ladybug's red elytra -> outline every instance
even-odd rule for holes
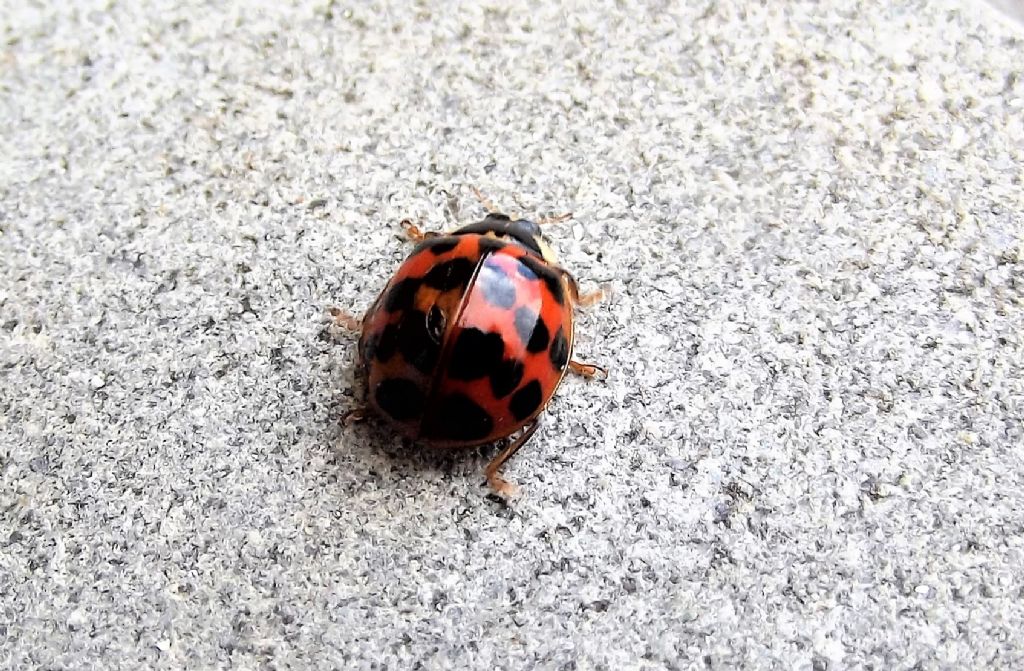
[[[603,369],[571,360],[574,342],[574,307],[599,300],[601,292],[582,297],[572,276],[558,265],[553,253],[542,237],[538,223],[493,212],[480,221],[446,234],[421,233],[418,228],[404,221],[411,238],[419,242],[363,317],[358,349],[358,366],[365,383],[366,403],[407,438],[432,447],[475,447],[519,434],[512,443],[490,462],[485,471],[489,485],[503,495],[513,495],[518,488],[498,475],[498,468],[535,433],[542,413],[568,369],[588,377]],[[336,312],[337,321],[355,328],[355,321]]]

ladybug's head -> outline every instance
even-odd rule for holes
[[[544,239],[539,225],[532,221],[524,219],[513,220],[506,215],[498,213],[490,213],[486,218],[479,222],[458,229],[454,234],[473,234],[486,235],[517,244],[538,256],[548,263],[555,264],[556,260],[554,252]]]

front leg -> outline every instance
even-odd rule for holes
[[[356,317],[347,312],[335,307],[328,308],[328,310],[337,325],[351,332],[362,332],[362,319]]]
[[[438,237],[440,233],[433,231],[424,231],[409,219],[403,219],[399,224],[405,231],[407,237],[413,242],[418,243],[431,238]]]

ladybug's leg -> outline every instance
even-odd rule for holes
[[[337,308],[330,308],[330,312],[336,324],[347,330],[359,332],[362,328],[362,320],[358,319],[347,313]],[[360,405],[344,414],[341,418],[341,425],[347,427],[364,421],[370,416],[370,411],[368,407],[364,405]],[[355,374],[357,380],[366,375],[361,366],[357,365]]]
[[[433,231],[424,231],[421,229],[409,219],[403,219],[399,224],[405,231],[408,238],[412,241],[418,243],[423,241],[423,240],[439,236],[440,233]]]
[[[369,416],[369,409],[365,407],[358,407],[342,415],[341,424],[347,427],[365,421]]]
[[[362,330],[362,320],[336,307],[332,307],[328,309],[336,324],[349,331],[357,332]]]
[[[351,332],[358,332],[362,330],[363,320],[356,317],[336,307],[332,307],[328,310],[337,325]],[[344,414],[341,419],[341,424],[346,427],[364,421],[370,414],[369,408],[363,404]],[[361,365],[356,365],[356,379],[364,378],[364,382],[360,386],[365,386],[365,371]]]
[[[581,295],[576,280],[567,270],[559,269],[566,281],[572,301],[575,306],[587,307],[603,299],[605,293],[600,289],[590,293]],[[568,363],[572,372],[587,378],[593,378],[597,373],[601,373],[606,380],[608,376],[608,370],[598,365],[584,363],[572,360]]]
[[[518,486],[506,480],[498,474],[498,471],[506,461],[514,455],[534,434],[540,425],[539,416],[511,444],[490,461],[485,470],[485,474],[488,484],[497,492],[506,497],[512,497],[518,494],[519,490]]]
[[[604,293],[601,289],[585,294],[581,294],[576,280],[566,269],[559,268],[568,285],[570,294],[574,304],[581,307],[588,307],[600,301],[604,298]]]
[[[608,375],[608,370],[598,365],[584,363],[572,360],[569,363],[570,370],[574,373],[589,379],[595,377],[598,373],[602,374],[603,378],[607,379]]]
[[[579,294],[578,291],[574,294],[574,303],[581,307],[588,307],[601,301],[605,296],[604,291],[600,289],[595,290],[595,291],[584,294]]]

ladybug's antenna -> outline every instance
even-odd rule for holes
[[[477,199],[483,206],[489,214],[500,213],[491,200],[484,195],[476,186],[470,186],[471,189]]]
[[[484,195],[477,187],[471,185],[471,189],[477,199],[483,206],[489,214],[499,214],[501,213],[491,200]],[[569,212],[563,214],[540,218],[532,221],[539,225],[544,225],[558,223],[573,218],[573,213]],[[523,217],[513,214],[508,215],[511,220],[523,219]]]
[[[535,221],[538,225],[543,225],[559,223],[573,218],[573,212],[567,212],[563,214],[540,218]]]

